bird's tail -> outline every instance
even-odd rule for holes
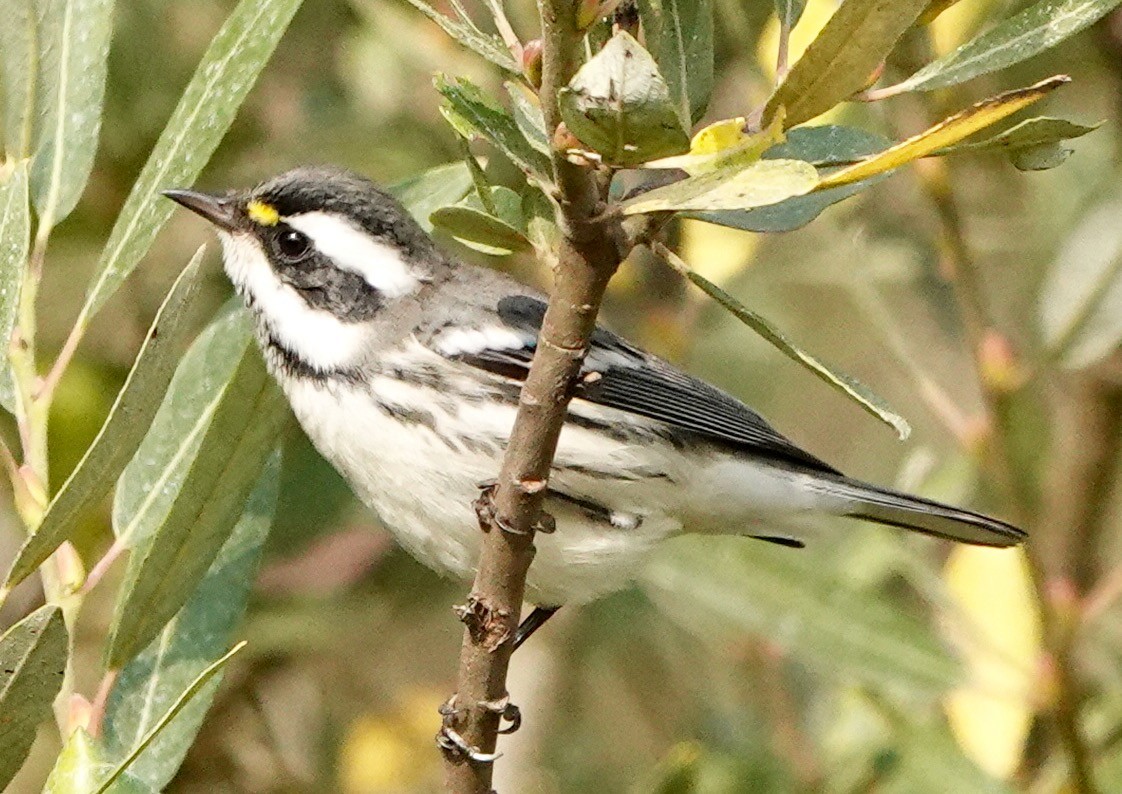
[[[922,498],[901,493],[837,475],[820,475],[811,486],[824,495],[840,501],[841,506],[838,512],[842,515],[899,527],[969,544],[999,547],[1008,547],[1021,543],[1027,536],[1022,530],[1006,522],[978,513]]]

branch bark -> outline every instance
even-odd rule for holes
[[[621,261],[620,229],[616,220],[596,220],[603,210],[601,188],[593,171],[568,161],[562,152],[554,150],[552,158],[562,236],[554,284],[534,359],[522,391],[517,415],[498,481],[476,504],[484,539],[477,575],[466,605],[457,609],[466,626],[460,657],[457,692],[443,710],[445,723],[441,736],[444,750],[446,790],[460,794],[486,794],[491,791],[493,755],[502,717],[513,718],[506,689],[506,676],[524,594],[526,576],[534,555],[533,536],[543,522],[542,509],[548,477],[569,401],[608,282]],[[574,73],[579,42],[575,0],[538,0],[542,26],[543,72],[540,93],[546,126],[552,140],[559,123],[557,95]]]

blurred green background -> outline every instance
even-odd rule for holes
[[[527,719],[521,732],[503,740],[497,789],[504,792],[974,791],[1057,790],[1063,767],[1046,737],[1029,732],[1030,715],[1048,706],[1050,671],[1041,657],[1032,598],[1018,557],[947,560],[948,545],[841,520],[815,527],[807,551],[796,552],[734,538],[667,543],[637,587],[578,611],[565,611],[516,655],[510,690]],[[1074,144],[1075,154],[1060,168],[1040,173],[1017,172],[1001,157],[980,155],[923,163],[832,209],[803,230],[766,237],[687,222],[675,229],[684,259],[823,358],[870,385],[908,418],[915,430],[906,442],[776,353],[656,261],[629,261],[611,287],[605,322],[745,400],[790,437],[848,473],[1001,512],[979,487],[974,443],[983,406],[946,275],[964,244],[983,276],[986,297],[1012,351],[996,346],[992,362],[1016,379],[1017,359],[1038,349],[1041,290],[1052,265],[1094,212],[1117,208],[1089,245],[1106,257],[1122,257],[1119,142],[1122,83],[1122,15],[1117,13],[1039,58],[948,92],[845,108],[837,119],[899,138],[928,127],[938,112],[1061,71],[1074,83],[1046,100],[1043,112],[1105,126]],[[440,579],[402,553],[296,431],[286,449],[281,506],[244,630],[249,645],[234,664],[171,792],[430,791],[439,779],[436,707],[452,689],[461,630],[450,609],[466,586]],[[430,75],[438,69],[498,89],[499,76],[402,1],[306,2],[199,184],[212,189],[243,186],[300,163],[339,162],[388,184],[459,156],[455,139],[440,117]],[[234,4],[212,0],[118,2],[103,137],[93,176],[78,210],[55,233],[43,291],[44,349],[58,349],[81,302],[87,278],[114,217],[207,43]],[[52,471],[60,482],[97,431],[168,284],[209,232],[182,212],[166,228],[147,260],[99,316],[60,389],[51,426]],[[1087,683],[1087,723],[1103,791],[1122,790],[1122,612],[1117,603],[1118,500],[1106,498],[1102,544],[1092,551],[1099,607],[1079,649]],[[1044,382],[1019,428],[1044,480],[1042,514],[1065,516],[1065,467],[1084,444],[1079,401],[1089,389],[1117,395],[1122,386],[1115,353],[1089,371],[1058,371]],[[717,0],[717,85],[707,120],[742,114],[769,95],[775,34],[772,3]],[[964,0],[933,31],[940,53],[965,39],[979,21],[1016,3]],[[112,587],[102,587],[85,607],[85,639],[94,654],[110,618]],[[953,240],[929,188],[949,177],[962,236]],[[56,751],[43,735],[37,755],[10,790],[28,792]],[[82,552],[93,561],[110,540],[107,508],[86,530]],[[23,533],[13,515],[0,514],[0,560],[13,552]],[[229,293],[212,243],[207,300],[217,306]],[[537,15],[531,3],[508,3],[514,27],[530,39]],[[531,260],[487,261],[542,285],[547,278]],[[5,625],[39,597],[25,585],[0,614]],[[923,46],[913,35],[888,70],[900,78]],[[813,1],[799,31],[809,36],[833,6]],[[1062,519],[1041,542],[1062,548]],[[979,627],[970,616],[978,606],[993,619]],[[1046,444],[1048,425],[1065,443]]]

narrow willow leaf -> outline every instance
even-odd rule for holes
[[[268,375],[256,346],[246,345],[232,374],[207,405],[189,405],[188,416],[161,426],[159,415],[151,432],[159,432],[170,424],[175,430],[172,443],[160,438],[153,446],[172,453],[168,458],[145,459],[145,443],[123,476],[119,491],[126,494],[115,507],[115,525],[128,520],[117,536],[133,548],[118,604],[107,656],[109,669],[119,669],[149,643],[187,601],[228,538],[288,416],[287,403]],[[139,501],[134,514],[126,508]],[[148,494],[137,501],[136,492]]]
[[[1088,126],[1075,123],[1065,119],[1052,117],[1035,117],[1021,122],[1001,132],[981,140],[964,142],[942,149],[934,153],[940,155],[956,153],[964,151],[1011,151],[1053,144],[1081,137],[1099,128],[1103,122]]]
[[[243,617],[263,547],[271,525],[277,501],[281,457],[275,452],[261,475],[234,530],[193,595],[160,635],[122,670],[109,699],[103,724],[107,758],[122,760],[138,747],[160,717],[213,659],[229,647],[231,636]],[[206,684],[131,764],[128,772],[157,790],[163,790],[173,777],[196,736],[219,684],[218,677]]]
[[[513,74],[520,74],[521,69],[500,37],[481,31],[457,4],[453,4],[459,19],[454,19],[439,12],[422,0],[407,0],[410,4],[440,26],[450,37],[488,61]]]
[[[112,523],[114,533],[124,546],[131,549],[143,544],[165,517],[198,449],[225,390],[252,344],[252,319],[232,300],[197,338],[180,361],[154,417],[146,427],[144,437],[132,458],[121,474],[114,495]]]
[[[20,160],[31,157],[34,128],[37,92],[39,35],[36,8],[33,0],[10,0],[6,3],[4,24],[0,25],[0,76],[2,88],[4,119],[4,149],[9,159]]]
[[[916,20],[927,4],[927,0],[846,0],[833,15],[818,36],[794,65],[766,104],[763,115],[764,124],[770,123],[782,109],[786,112],[784,123],[786,127],[792,127],[814,118],[863,89],[869,82],[869,77],[891,51],[900,37]]]
[[[33,201],[41,224],[49,229],[67,216],[78,202],[92,169],[100,128],[106,78],[113,5],[112,0],[45,0],[39,30],[40,71],[43,83],[51,87],[39,108],[41,117],[30,174]]]
[[[87,794],[97,789],[114,771],[114,766],[105,760],[103,747],[100,741],[92,736],[83,728],[77,728],[70,735],[58,757],[43,790],[43,794]],[[156,794],[156,790],[127,774],[120,776],[104,791],[108,794]]]
[[[431,219],[435,227],[441,229],[469,247],[491,255],[500,256],[531,248],[527,235],[526,220],[522,212],[522,198],[517,193],[503,186],[490,187],[490,197],[494,210],[493,214],[485,210],[477,194],[473,193],[456,205],[439,208],[432,214]]]
[[[823,178],[819,184],[819,189],[834,187],[865,179],[899,167],[952,145],[1038,101],[1055,89],[1071,81],[1067,76],[1055,76],[1028,87],[1002,93],[984,100],[942,121],[917,135],[859,163]]]
[[[799,662],[845,681],[861,681],[880,687],[895,686],[911,694],[941,692],[956,682],[960,668],[927,626],[878,592],[858,588],[834,569],[824,555],[808,550],[798,552],[730,537],[679,537],[661,547],[640,578],[644,590],[668,617],[708,641],[733,643],[748,632],[789,651]]]
[[[786,141],[767,150],[763,159],[795,159],[809,162],[821,169],[825,177],[839,168],[891,147],[891,141],[880,135],[855,128],[833,125],[798,127],[787,132]],[[753,232],[782,232],[800,228],[814,219],[828,207],[860,192],[887,177],[887,173],[846,185],[790,198],[778,203],[750,210],[697,213],[683,213],[687,217]]]
[[[760,160],[745,168],[723,170],[706,173],[640,194],[619,205],[625,215],[665,211],[681,211],[738,210],[773,204],[791,197],[808,193],[818,184],[817,170],[808,163],[795,160]]]
[[[50,716],[52,702],[61,688],[66,665],[68,640],[61,610],[53,605],[40,608],[9,629],[0,639],[0,789],[6,787],[21,767],[34,741],[38,724]]]
[[[82,311],[84,321],[98,311],[135,268],[172,212],[174,204],[160,196],[160,190],[192,185],[232,123],[236,113],[264,67],[302,0],[240,0],[209,46],[129,194],[102,253]]]
[[[1117,194],[1094,208],[1079,221],[1063,243],[1045,279],[1040,298],[1041,334],[1051,357],[1070,367],[1081,367],[1095,363],[1116,348],[1122,340],[1122,223],[1122,197]]]
[[[776,12],[781,23],[789,30],[793,29],[801,17],[806,5],[806,0],[775,0]]]
[[[854,378],[834,370],[793,343],[785,334],[764,318],[748,309],[726,292],[688,267],[686,263],[669,250],[660,251],[671,266],[782,353],[855,402],[864,410],[894,429],[902,441],[910,435],[911,429],[907,421],[889,407],[887,403]]]
[[[714,78],[713,12],[710,0],[642,0],[639,5],[647,43],[662,75],[665,79],[682,127],[687,129],[705,114],[711,96]]]
[[[4,168],[0,166],[0,404],[10,412],[15,411],[15,387],[9,359],[10,339],[17,320],[20,293],[28,258],[31,226],[27,162],[20,161],[13,164],[9,173],[4,174]]]
[[[435,167],[389,187],[389,191],[404,205],[406,209],[425,230],[431,233],[433,227],[429,217],[437,208],[461,201],[471,187],[472,181],[467,166],[463,161]]]
[[[36,570],[75,530],[81,517],[105,496],[144,438],[159,407],[192,331],[191,310],[199,284],[198,273],[204,250],[201,246],[165,297],[126,380],[98,434],[62,487],[52,500],[40,525],[19,551],[7,575],[5,588],[12,587]]]
[[[996,71],[1030,58],[1089,26],[1118,6],[1122,0],[1043,0],[1009,18],[945,56],[926,66],[901,83],[883,90],[887,92],[926,91],[956,85],[980,75]]]
[[[687,151],[689,139],[673,103],[667,84],[659,73],[656,63],[637,41],[625,31],[618,31],[602,50],[581,67],[558,98],[561,115],[570,132],[589,148],[600,154],[606,163],[635,165],[655,158]]]
[[[190,684],[144,736],[126,757],[117,764],[105,779],[91,794],[105,794],[116,781],[129,770],[131,765],[206,685],[229,662],[231,658],[244,648],[246,644],[243,640],[204,669]]]
[[[463,78],[450,78],[438,73],[434,81],[435,86],[445,99],[440,111],[453,127],[464,137],[480,137],[487,140],[501,151],[517,166],[529,174],[542,178],[551,173],[551,166],[548,159],[531,145],[522,134],[512,116],[481,91],[478,86]]]

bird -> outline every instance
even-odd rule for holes
[[[447,254],[391,194],[356,172],[330,166],[305,166],[288,171],[246,190],[211,193],[190,189],[164,190],[164,195],[212,223],[221,243],[224,270],[254,319],[255,334],[266,362],[308,438],[409,553],[434,570],[470,581],[483,543],[472,505],[482,489],[495,482],[547,304],[543,295],[498,271]],[[685,532],[743,535],[798,548],[805,544],[785,528],[801,517],[823,515],[862,519],[974,545],[1009,547],[1023,542],[1025,532],[998,518],[853,479],[789,440],[745,403],[603,328],[596,327],[577,378],[548,481],[545,505],[556,529],[535,539],[537,551],[526,581],[527,600],[536,607],[517,632],[516,647],[563,604],[582,604],[627,586],[659,542]]]

